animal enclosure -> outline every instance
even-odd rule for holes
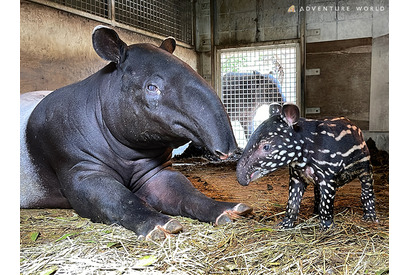
[[[334,218],[335,226],[326,231],[321,230],[319,218],[313,214],[314,192],[312,183],[306,189],[295,228],[284,230],[277,225],[284,218],[289,192],[289,168],[283,168],[243,187],[237,182],[236,159],[242,153],[238,149],[229,159],[216,161],[219,156],[184,156],[171,159],[173,169],[182,173],[200,192],[213,199],[226,202],[243,202],[253,207],[252,213],[229,224],[221,225],[175,216],[184,228],[179,234],[171,234],[163,241],[140,240],[135,233],[120,226],[97,223],[82,217],[74,209],[20,209],[20,274],[279,274],[389,274],[391,269],[389,183],[389,1],[314,1],[260,0],[256,1],[224,0],[20,0],[20,94],[37,90],[54,90],[85,79],[108,64],[94,52],[91,37],[93,30],[98,24],[113,28],[127,44],[147,43],[159,46],[166,37],[173,36],[176,40],[175,56],[185,62],[205,80],[218,95],[226,110],[239,148],[243,150],[252,133],[268,115],[268,105],[273,102],[291,102],[298,105],[304,118],[315,119],[337,116],[346,116],[361,128],[370,150],[374,171],[374,186],[378,223],[364,222],[360,197],[361,185],[357,179],[339,189],[335,198]],[[186,75],[180,75],[180,82],[188,81]],[[359,10],[365,4],[375,7]]]

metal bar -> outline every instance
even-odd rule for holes
[[[217,24],[216,20],[217,16],[215,15],[216,9],[216,1],[214,0],[210,0],[210,21],[211,27],[210,25],[211,38],[210,36],[211,44],[211,83],[212,87],[216,90],[217,89],[216,84],[216,58],[215,53],[216,55],[215,44],[215,27]]]
[[[115,0],[111,0],[109,3],[109,13],[110,17],[109,18],[113,21],[115,21]]]
[[[301,115],[305,117],[305,104],[306,82],[306,12],[301,12],[300,11],[300,7],[298,12],[299,16],[299,27],[300,33],[299,33],[301,48],[300,46],[301,54],[301,86],[300,101],[300,105]],[[306,10],[306,1],[304,0],[299,0],[299,7],[302,5],[304,11]]]

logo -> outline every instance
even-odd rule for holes
[[[382,12],[386,10],[384,6],[354,6],[352,7],[348,5],[347,6],[343,6],[335,5],[336,6],[328,5],[330,6],[324,5],[311,5],[296,7],[295,5],[291,5],[288,9],[287,13],[306,12],[349,12],[355,10],[359,12]]]

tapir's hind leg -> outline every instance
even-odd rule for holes
[[[377,222],[378,221],[376,216],[375,207],[375,199],[373,187],[373,178],[372,169],[370,165],[369,166],[369,171],[363,173],[359,175],[359,179],[361,183],[361,199],[363,207],[364,213],[363,218],[364,220]]]
[[[234,203],[217,201],[207,197],[193,186],[189,180],[179,172],[171,169],[164,169],[148,180],[135,194],[140,197],[157,210],[161,212],[175,216],[183,216],[197,219],[206,222],[213,222],[217,224],[221,224],[232,221],[236,217],[252,212],[252,208],[242,203]]]

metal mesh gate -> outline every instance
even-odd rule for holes
[[[192,5],[191,1],[169,0],[136,0],[132,1],[128,0],[115,0],[115,20],[119,22],[158,34],[169,36],[172,36],[181,41],[192,44]]]
[[[58,4],[52,6],[63,10],[67,7],[87,13],[122,24],[163,36],[172,36],[178,40],[193,46],[193,0],[35,0],[35,1],[46,5],[50,2]]]
[[[221,99],[230,117],[232,125],[239,147],[244,148],[248,139],[253,132],[268,116],[268,107],[271,102],[290,102],[297,103],[297,84],[298,44],[285,44],[283,45],[276,45],[253,48],[245,48],[225,50],[220,50],[218,54],[220,61],[220,85],[219,90],[221,95]]]
[[[108,0],[49,0],[52,2],[63,5],[64,6],[72,8],[95,15],[100,16],[104,18],[109,18],[109,5]]]

